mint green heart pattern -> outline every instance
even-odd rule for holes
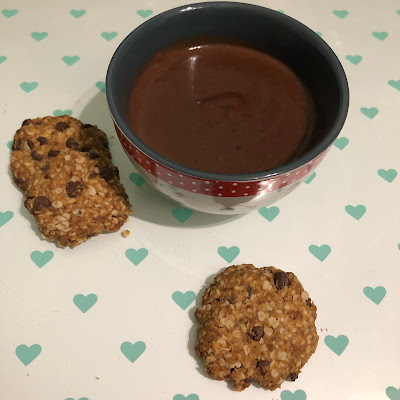
[[[281,398],[281,400],[306,400],[307,398],[306,393],[302,390],[296,390],[296,391],[292,393],[292,392],[288,390],[283,390],[285,391],[282,391],[280,396]]]
[[[144,248],[141,248],[137,250],[132,248],[126,250],[125,254],[128,259],[136,266],[140,264],[148,255],[148,250]]]
[[[315,32],[318,36],[322,37],[322,33],[318,31],[315,31]]]
[[[14,214],[12,211],[7,211],[3,212],[0,212],[0,227],[1,227],[11,220],[13,218]]]
[[[328,257],[331,252],[331,248],[329,245],[325,244],[324,244],[320,246],[314,245],[310,245],[309,248],[309,252],[320,261],[322,262]]]
[[[362,56],[358,55],[348,55],[344,58],[350,62],[355,65],[358,65],[362,60]]]
[[[316,172],[313,172],[305,181],[306,184],[310,184],[315,178],[316,176]]]
[[[129,179],[137,186],[140,187],[146,182],[145,178],[143,178],[140,174],[136,173],[132,173],[129,175]]]
[[[86,11],[82,9],[83,10],[70,10],[70,13],[73,17],[78,18],[79,18],[85,15],[86,13]]]
[[[173,398],[173,400],[199,400],[199,396],[196,394],[193,393],[186,396],[185,396],[181,394],[176,394]]]
[[[264,217],[264,218],[270,222],[271,222],[279,215],[280,211],[280,210],[278,207],[274,206],[270,207],[263,207],[258,210],[259,214]]]
[[[387,397],[391,400],[400,400],[400,386],[397,390],[395,387],[391,386],[390,386],[386,388],[386,393]],[[399,13],[400,15],[400,12]]]
[[[388,37],[388,33],[386,32],[372,32],[372,35],[376,38],[381,41],[383,41]]]
[[[330,348],[333,352],[339,356],[342,354],[347,347],[349,343],[349,340],[347,336],[343,335],[339,335],[338,337],[334,337],[334,336],[329,335],[325,337],[324,341],[328,348]]]
[[[367,298],[368,298],[377,305],[379,305],[382,301],[386,295],[386,293],[387,293],[385,288],[381,286],[378,286],[374,288],[367,286],[363,289],[363,292]]]
[[[37,82],[23,82],[20,84],[20,88],[27,93],[29,93],[34,90],[39,86],[39,83]]]
[[[44,252],[43,253],[39,251],[34,251],[32,252],[30,257],[35,264],[40,268],[41,268],[49,262],[54,256],[54,252],[49,250]]]
[[[78,56],[63,56],[62,59],[63,62],[69,66],[71,66],[77,63],[80,59],[80,57]]]
[[[348,16],[349,12],[346,10],[335,10],[334,9],[333,14],[336,16],[342,19]]]
[[[363,114],[369,118],[372,119],[378,114],[379,110],[375,107],[368,108],[362,107],[360,110],[362,114]]]
[[[185,222],[193,215],[193,210],[192,210],[188,208],[173,208],[171,212],[173,217],[178,221],[183,224]]]
[[[90,400],[86,397],[82,397],[77,400]],[[64,399],[67,400],[76,400],[72,398],[66,398],[68,399]]]
[[[363,205],[351,206],[353,205],[349,205],[345,206],[345,211],[351,216],[357,220],[359,220],[362,218],[366,211],[366,207]]]
[[[9,150],[12,150],[13,141],[9,141],[8,143],[7,141],[7,146]],[[0,225],[1,227],[1,222]],[[1,221],[1,217],[0,219]]]
[[[400,80],[394,81],[396,80],[389,80],[388,83],[390,86],[399,91],[400,91]]]
[[[30,363],[38,357],[41,352],[42,349],[40,345],[36,344],[34,344],[29,347],[24,344],[20,344],[16,349],[16,355],[25,366],[29,365]]]
[[[382,178],[389,183],[392,183],[397,176],[397,171],[393,169],[389,169],[387,170],[383,169],[379,169],[378,171],[378,175]]]
[[[97,81],[99,82],[95,82],[97,83],[95,84],[98,89],[103,92],[105,92],[105,83],[101,81]]]
[[[333,145],[339,149],[342,150],[349,144],[349,139],[345,137],[340,137],[342,138],[338,138],[334,141]]]
[[[18,13],[18,10],[16,9],[3,9],[1,12],[4,17],[9,18],[13,17],[14,16]]]
[[[117,36],[117,32],[102,32],[101,35],[106,41],[110,41],[116,37]]]
[[[84,294],[78,294],[74,296],[73,301],[74,303],[82,313],[85,313],[97,303],[98,297],[96,294],[82,295]]]
[[[217,251],[220,256],[226,261],[229,263],[230,263],[239,255],[240,251],[240,250],[237,246],[233,246],[228,248],[224,246],[220,246]]]
[[[186,310],[195,299],[196,297],[195,293],[192,291],[188,291],[184,293],[180,291],[175,291],[172,295],[173,300],[182,310]]]
[[[144,352],[146,348],[146,344],[143,341],[139,341],[133,344],[130,342],[125,342],[121,344],[120,349],[121,351],[128,360],[132,363],[134,363]]]
[[[7,59],[7,57],[5,56],[0,56],[0,64],[4,63]]]
[[[151,10],[139,10],[138,9],[137,14],[143,18],[147,18],[153,14],[153,11]]]
[[[44,39],[48,36],[48,33],[46,32],[32,32],[31,35],[31,37],[35,40],[39,42],[40,41]]]
[[[72,110],[66,109],[67,110],[56,109],[58,110],[54,110],[53,113],[54,116],[60,116],[65,115],[72,116]]]

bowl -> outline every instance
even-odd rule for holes
[[[263,7],[235,2],[208,2],[182,6],[162,13],[146,21],[127,36],[116,50],[110,62],[106,79],[106,92],[108,104],[118,137],[126,153],[137,170],[150,184],[164,194],[190,209],[216,214],[236,214],[245,213],[273,203],[287,195],[304,182],[325,157],[344,124],[348,110],[349,96],[347,80],[342,66],[331,48],[312,30],[289,16]],[[128,106],[134,80],[146,62],[159,50],[170,46],[181,40],[203,35],[239,40],[261,49],[288,65],[306,85],[314,101],[316,110],[316,128],[312,147],[298,158],[268,171],[235,175],[218,174],[195,170],[173,162],[149,148],[132,130],[128,123]]]

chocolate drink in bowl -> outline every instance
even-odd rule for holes
[[[305,151],[310,141],[314,125],[314,106],[306,88],[292,70],[283,63],[266,53],[238,42],[214,38],[193,38],[157,52],[145,66],[134,82],[129,107],[129,118],[132,129],[143,142],[159,154],[176,163],[200,171],[223,174],[244,174],[270,170],[296,158]]]
[[[119,139],[132,163],[150,184],[166,195],[191,209],[216,214],[236,214],[248,212],[273,203],[285,196],[307,179],[324,158],[341,129],[346,118],[348,106],[348,86],[342,66],[330,47],[314,32],[293,18],[263,7],[233,2],[209,2],[182,6],[158,15],[136,28],[121,44],[113,56],[107,73],[106,86],[107,99]]]

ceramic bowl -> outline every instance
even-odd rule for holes
[[[106,91],[109,107],[119,139],[126,153],[139,173],[158,190],[188,208],[214,214],[234,214],[245,213],[273,203],[287,195],[308,178],[324,158],[343,126],[348,110],[349,97],[347,80],[340,62],[330,47],[315,32],[289,16],[263,7],[235,2],[207,2],[178,7],[158,15],[143,23],[125,38],[112,57],[107,73]],[[208,35],[243,41],[262,49],[279,59],[290,67],[304,83],[310,92],[316,107],[316,127],[313,144],[307,152],[295,160],[268,171],[237,175],[215,174],[191,169],[171,161],[149,148],[131,129],[128,122],[128,106],[133,83],[140,70],[156,51],[172,45],[181,40],[202,35]]]

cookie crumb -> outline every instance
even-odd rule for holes
[[[130,231],[129,230],[125,230],[120,234],[125,238],[126,238],[130,235]]]
[[[96,381],[97,380],[101,379],[99,377],[95,377]]]

